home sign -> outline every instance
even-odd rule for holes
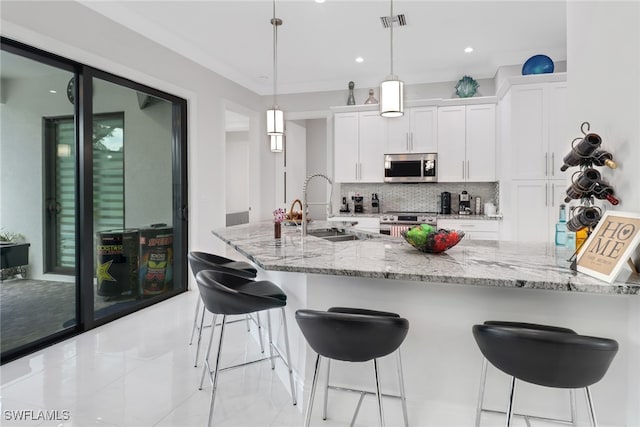
[[[607,211],[603,216],[581,249],[577,257],[577,270],[610,283],[614,281],[625,265],[637,274],[640,267],[640,214],[624,212]]]

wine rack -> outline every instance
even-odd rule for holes
[[[617,168],[617,164],[613,159],[613,155],[608,151],[601,148],[602,139],[598,134],[590,132],[590,122],[583,122],[580,127],[582,136],[574,139],[571,144],[571,150],[563,159],[563,165],[560,171],[565,171],[572,166],[580,168],[571,175],[571,184],[566,192],[565,204],[578,199],[580,204],[571,209],[570,218],[567,223],[567,231],[576,232],[586,228],[588,236],[600,220],[602,213],[601,209],[595,205],[595,199],[605,200],[612,205],[618,205],[620,201],[616,196],[613,188],[596,167],[607,167],[613,169]],[[581,247],[577,245],[573,258]]]

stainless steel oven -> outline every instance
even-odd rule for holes
[[[414,153],[410,154],[384,154],[384,168],[385,182],[394,183],[408,183],[437,182],[437,153],[423,153],[421,154]]]
[[[383,234],[393,236],[399,236],[401,232],[409,229],[418,224],[428,224],[436,227],[437,221],[437,213],[433,212],[406,212],[395,211],[391,212],[386,212],[380,216],[380,234]]]

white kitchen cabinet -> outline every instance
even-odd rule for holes
[[[513,180],[512,188],[514,235],[514,240],[524,242],[555,242],[555,225],[559,218],[560,204],[564,203],[565,192],[567,187],[565,180]]]
[[[369,111],[346,113],[336,113],[334,117],[334,176],[335,182],[384,182],[384,148],[386,132],[386,121],[377,111]]]
[[[511,129],[506,142],[512,146],[510,163],[512,167],[512,179],[556,179],[561,177],[560,169],[564,155],[569,152],[573,138],[569,132],[567,107],[566,82],[555,82],[513,86],[510,90],[511,101]],[[576,126],[577,135],[579,130]]]
[[[442,107],[438,108],[437,140],[438,144],[438,182],[491,182],[496,180],[495,164],[496,130],[495,104],[480,104],[474,105]]]
[[[451,229],[465,231],[465,239],[478,240],[499,240],[499,222],[494,220],[470,219],[442,219],[438,218],[437,223],[437,229]]]
[[[509,230],[505,235],[517,241],[532,241],[553,243],[555,239],[555,225],[558,219],[560,205],[564,199],[571,172],[560,172],[564,155],[571,149],[571,140],[579,134],[579,129],[574,125],[575,135],[571,135],[572,128],[568,122],[567,109],[567,86],[565,81],[552,81],[550,82],[522,83],[513,84],[505,93],[504,97],[500,102],[500,117],[502,122],[500,140],[500,181],[504,189],[500,204],[502,212],[510,225]]]
[[[406,108],[404,116],[397,118],[387,118],[387,140],[385,154],[422,153],[433,153],[437,151],[437,107],[433,106]]]

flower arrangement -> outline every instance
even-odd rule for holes
[[[283,208],[279,208],[273,211],[274,218],[274,222],[277,223],[282,223],[286,218],[286,213],[284,209]]]

